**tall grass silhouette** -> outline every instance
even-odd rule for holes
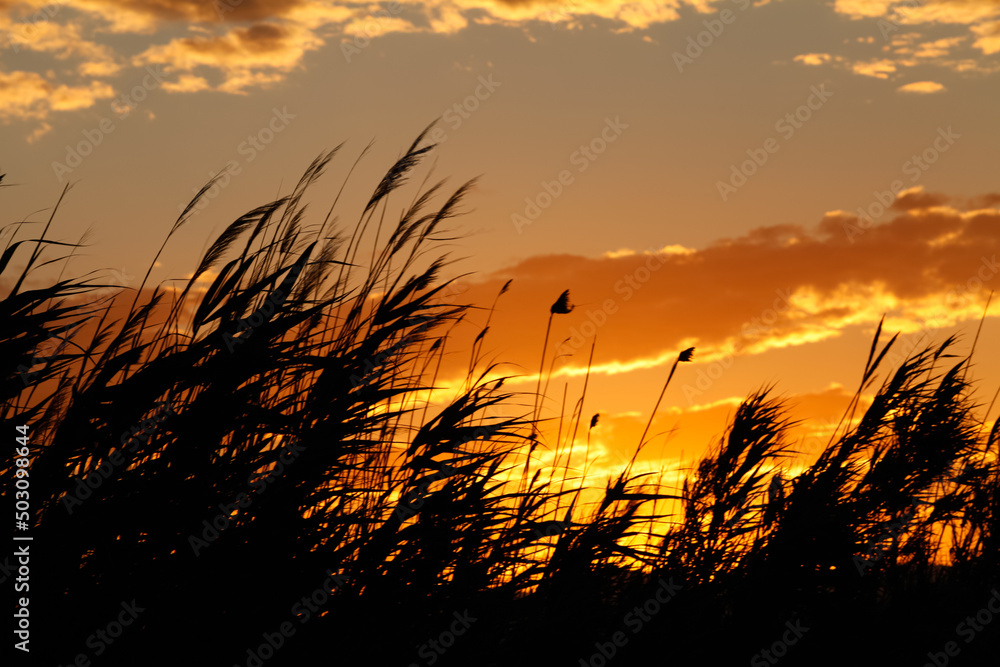
[[[44,664],[68,663],[133,598],[145,611],[100,657],[101,664],[248,665],[263,636],[289,621],[296,630],[265,664],[288,665],[364,660],[376,665],[529,665],[622,664],[745,664],[797,618],[811,629],[784,664],[915,664],[952,637],[955,622],[979,609],[998,582],[999,431],[976,414],[967,373],[972,358],[953,356],[954,338],[911,355],[896,369],[880,368],[896,337],[882,345],[879,325],[855,399],[824,451],[799,475],[789,473],[794,446],[785,404],[763,388],[741,403],[724,435],[674,489],[654,483],[628,465],[601,489],[571,460],[584,397],[550,443],[541,428],[542,382],[553,316],[571,310],[567,291],[550,308],[536,393],[523,396],[504,390],[499,367],[479,358],[489,320],[473,344],[466,384],[448,395],[437,376],[454,327],[478,309],[450,299],[440,246],[474,183],[446,192],[442,181],[420,191],[392,223],[390,203],[430,151],[424,132],[386,172],[353,225],[340,226],[332,208],[319,223],[309,223],[304,198],[342,147],[314,159],[290,194],[250,210],[219,234],[183,285],[146,288],[152,266],[134,296],[87,298],[105,286],[85,275],[29,287],[33,271],[71,259],[78,246],[49,238],[58,203],[40,234],[17,239],[29,223],[11,224],[0,261],[4,423],[30,423],[36,626],[45,638],[34,647]],[[681,591],[636,627],[626,620],[667,580]],[[544,471],[531,461],[538,446],[569,449],[561,468]],[[995,651],[998,625],[963,650],[969,665]],[[458,615],[476,619],[453,643],[429,649]],[[333,575],[338,585],[315,609],[298,605]],[[186,224],[209,182],[170,228],[163,245]],[[7,447],[3,462],[4,493],[13,488],[14,455]],[[621,630],[628,640],[609,657],[599,652]],[[676,361],[649,418],[651,424],[678,367]],[[873,391],[875,400],[861,413],[861,395]],[[599,500],[580,501],[585,484]],[[692,349],[679,352],[677,362],[691,361]]]

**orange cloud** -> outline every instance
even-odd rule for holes
[[[612,375],[668,366],[685,346],[698,347],[694,364],[724,363],[735,355],[753,355],[780,348],[807,345],[839,336],[850,327],[872,327],[886,313],[893,329],[914,332],[952,326],[980,317],[986,293],[1000,283],[996,256],[1000,248],[1000,194],[966,201],[913,188],[901,192],[890,210],[893,217],[855,237],[848,233],[852,227],[865,224],[856,215],[839,211],[827,214],[811,232],[796,224],[765,227],[693,252],[674,255],[654,250],[589,257],[562,254],[528,258],[481,281],[464,285],[470,302],[489,304],[506,280],[514,279],[509,292],[501,298],[488,338],[498,345],[488,357],[516,363],[503,371],[523,374],[522,382],[534,383],[542,335],[551,302],[567,287],[578,306],[571,314],[555,316],[551,340],[556,354],[563,355],[554,366],[555,377],[580,377],[585,371],[592,341],[599,337],[590,374]],[[452,358],[442,371],[443,377],[464,376],[466,359]],[[479,330],[469,326],[457,335],[472,338]],[[538,331],[537,340],[525,332]]]
[[[308,3],[306,0],[139,0],[64,0],[62,4],[100,19],[109,25],[111,31],[123,33],[153,33],[162,25],[174,22],[203,23],[238,22],[254,22],[282,16]]]
[[[981,58],[1000,51],[1000,40],[997,36],[997,27],[1000,23],[1000,3],[995,0],[922,0],[918,2],[901,2],[897,0],[834,0],[834,11],[860,22],[867,21],[873,33],[881,37],[868,40],[859,37],[859,42],[871,44],[882,52],[882,59],[856,62],[851,66],[856,73],[885,79],[900,68],[926,64],[933,64],[958,72],[994,73],[1000,69],[1000,63]],[[929,29],[941,25],[954,26],[965,30],[967,34],[927,40],[925,36]],[[964,47],[966,51],[979,50],[978,57],[953,58],[952,53]]]
[[[883,79],[889,78],[889,75],[895,72],[897,68],[896,64],[892,60],[882,59],[878,59],[867,62],[857,62],[852,65],[852,71],[857,74]]]
[[[944,91],[945,87],[941,84],[933,81],[920,81],[904,85],[896,89],[898,92],[924,94],[930,94]]]
[[[910,27],[928,25],[965,25],[974,34],[980,34],[984,27],[996,22],[1000,17],[1000,4],[995,0],[924,0],[920,2],[899,2],[895,0],[836,0],[834,6],[836,11],[856,20],[868,19],[877,21],[876,26],[884,38],[903,29],[903,26]],[[987,54],[996,52],[988,49],[990,44],[977,42],[975,46]]]
[[[133,59],[134,65],[162,64],[167,72],[189,72],[204,67],[220,69],[226,78],[217,88],[225,92],[238,93],[251,86],[268,84],[281,80],[284,74],[298,66],[305,52],[317,48],[322,42],[309,31],[301,28],[267,23],[258,23],[246,28],[234,28],[222,36],[181,38],[172,40],[168,44],[151,47]],[[172,91],[187,92],[202,85],[197,77],[189,76],[172,84]]]
[[[1000,20],[995,21],[985,22],[972,27],[972,31],[977,37],[973,45],[978,48],[985,54],[994,54],[1000,52]]]
[[[192,93],[210,89],[211,87],[207,80],[201,77],[188,74],[183,74],[174,82],[166,82],[162,84],[162,88],[167,92],[184,93]]]
[[[808,66],[815,66],[825,64],[834,59],[833,55],[826,53],[809,53],[795,56],[793,60]]]
[[[6,72],[0,71],[0,120],[7,122],[14,120],[43,119],[52,111],[68,111],[92,107],[99,100],[113,97],[114,91],[110,85],[99,82],[92,82],[88,85],[78,86],[55,85],[37,73],[21,71]]]

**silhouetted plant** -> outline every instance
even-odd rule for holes
[[[305,191],[315,186],[341,148],[319,155],[288,195],[254,208],[225,228],[181,286],[146,288],[153,262],[135,296],[89,297],[105,285],[60,276],[41,288],[28,288],[29,276],[51,263],[67,262],[80,245],[47,239],[58,203],[39,237],[15,240],[27,223],[15,223],[0,260],[4,420],[32,425],[31,499],[35,514],[40,597],[59,638],[37,648],[44,661],[71,661],[101,618],[111,618],[120,601],[135,599],[147,610],[101,661],[105,664],[245,664],[246,650],[284,621],[302,621],[288,610],[332,572],[341,576],[332,597],[268,664],[297,665],[335,649],[380,665],[413,663],[421,644],[438,635],[456,610],[482,617],[441,661],[459,665],[576,664],[621,627],[623,617],[665,576],[683,582],[683,591],[620,652],[620,664],[650,664],[651,660],[745,661],[793,615],[823,624],[787,663],[829,664],[844,658],[843,635],[864,632],[858,622],[885,623],[913,642],[914,590],[946,628],[998,580],[998,429],[974,418],[968,358],[953,357],[954,338],[911,355],[883,381],[866,410],[857,415],[895,338],[879,350],[880,323],[856,394],[826,449],[797,476],[789,471],[794,445],[784,403],[762,388],[740,404],[726,433],[674,490],[632,471],[678,363],[692,361],[693,348],[679,352],[630,462],[602,488],[571,466],[586,390],[571,411],[564,444],[561,419],[547,481],[529,466],[537,446],[548,443],[541,423],[542,379],[553,316],[572,311],[567,289],[549,309],[533,411],[527,417],[481,352],[493,309],[472,345],[465,384],[444,401],[438,375],[450,331],[474,309],[447,299],[446,256],[429,257],[472,187],[469,181],[432,207],[444,183],[425,189],[388,225],[389,201],[429,152],[424,131],[382,178],[354,226],[338,227],[331,208],[320,225],[306,225]],[[169,230],[164,244],[185,224],[212,183],[204,187]],[[13,454],[3,456],[4,494],[12,486]],[[12,261],[31,249],[23,270],[11,280]],[[656,509],[677,501],[681,516]],[[584,489],[598,491],[598,501],[582,502]],[[42,261],[50,248],[67,254]],[[559,470],[560,447],[571,452]]]

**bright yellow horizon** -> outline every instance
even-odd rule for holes
[[[643,456],[676,468],[719,437],[739,400],[764,384],[788,399],[794,417],[810,420],[799,434],[807,444],[820,439],[853,395],[875,327],[884,314],[886,333],[900,332],[899,350],[912,350],[958,333],[958,351],[969,351],[989,294],[997,286],[1000,201],[996,180],[996,78],[1000,73],[1000,3],[929,0],[915,7],[886,1],[734,0],[609,1],[408,0],[350,5],[315,0],[273,1],[12,0],[0,17],[0,138],[6,219],[42,222],[67,183],[73,185],[52,225],[52,237],[75,242],[91,229],[90,246],[73,260],[80,274],[95,269],[113,285],[136,287],[175,217],[213,174],[220,179],[153,269],[151,285],[188,275],[205,244],[239,214],[285,193],[317,152],[347,142],[322,182],[307,195],[317,225],[371,136],[378,140],[351,176],[336,209],[348,229],[383,171],[430,121],[438,121],[427,137],[438,144],[419,179],[481,177],[442,247],[455,258],[453,298],[488,308],[506,280],[514,281],[497,306],[483,350],[517,390],[534,391],[548,306],[567,288],[577,308],[554,321],[545,371],[557,353],[543,415],[555,417],[564,390],[571,406],[581,393],[590,347],[597,338],[583,418],[600,413],[592,444],[604,470],[629,459],[676,354],[697,347],[694,361],[679,368],[651,430],[655,438]],[[439,379],[448,388],[465,378],[469,346],[486,319],[480,312],[459,327]],[[1000,376],[996,307],[984,320],[973,374],[987,383]],[[390,219],[422,183],[416,178],[405,195],[390,201]],[[985,408],[996,389],[984,383],[978,395]]]

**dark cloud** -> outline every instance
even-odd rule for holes
[[[256,21],[285,15],[294,8],[308,4],[307,0],[116,0],[110,4],[116,9],[126,10],[160,20],[177,21],[201,21],[205,22],[226,21]]]

